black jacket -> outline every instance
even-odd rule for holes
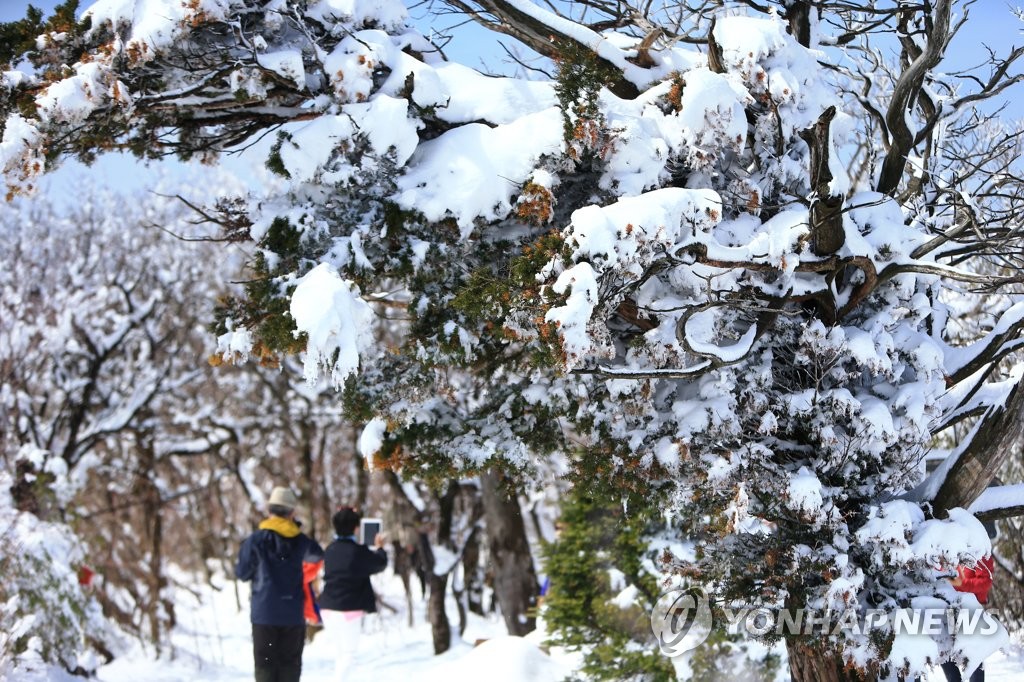
[[[260,529],[248,537],[242,545],[235,571],[238,579],[245,581],[252,580],[251,623],[263,625],[291,626],[304,624],[303,561],[315,562],[323,558],[324,551],[316,542],[300,532],[293,522],[277,517],[272,517],[260,524]]]
[[[326,548],[324,562],[324,588],[319,600],[321,609],[341,611],[351,611],[360,610],[371,613],[376,611],[376,598],[368,577],[383,570],[387,565],[387,555],[383,549],[372,550],[349,539],[337,539]]]

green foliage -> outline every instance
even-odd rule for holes
[[[48,33],[64,34],[62,43],[70,43],[85,32],[90,26],[89,20],[77,21],[76,16],[80,0],[67,0],[55,7],[52,15],[44,21],[42,11],[32,5],[28,6],[25,17],[19,20],[0,24],[0,65],[7,69],[15,65],[23,59],[28,59],[38,66],[42,66],[42,54],[37,45],[37,37]]]
[[[267,264],[267,258],[262,254],[258,254],[254,266],[257,277],[246,283],[247,302],[263,314],[256,327],[256,335],[260,342],[271,350],[287,352],[296,352],[295,324],[290,315],[290,300],[286,291],[270,273],[271,269]]]
[[[656,511],[653,507],[631,509],[629,515],[624,514],[619,500],[591,495],[576,487],[564,499],[561,531],[558,539],[544,549],[546,571],[551,583],[544,604],[544,616],[551,634],[550,643],[584,653],[583,675],[592,680],[674,680],[675,676],[671,661],[659,652],[650,627],[650,610],[659,593],[658,579],[644,569],[643,562],[649,552],[645,532]],[[610,601],[617,593],[609,572],[611,568],[620,571],[627,582],[638,589],[635,603],[624,609]]]
[[[644,567],[659,564],[660,558],[649,548],[650,533],[661,525],[658,513],[663,495],[650,489],[645,496],[628,494],[629,502],[624,505],[623,488],[576,485],[564,499],[558,540],[544,548],[545,565],[551,584],[544,605],[544,616],[551,635],[549,643],[584,653],[584,664],[580,671],[588,680],[675,680],[675,671],[671,661],[660,653],[651,631],[650,614],[661,591],[659,578]],[[694,682],[715,682],[726,680],[766,681],[774,679],[781,663],[777,654],[750,652],[750,644],[740,636],[718,628],[687,658]],[[625,609],[611,602],[622,586],[612,586],[611,570],[620,571],[627,583],[637,587],[635,604]]]
[[[231,297],[222,300],[215,311],[213,333],[222,334],[239,327],[253,329],[256,356],[271,364],[277,353],[295,354],[304,349],[306,340],[303,336],[295,337],[296,327],[290,313],[290,289],[283,280],[283,276],[301,271],[304,260],[302,232],[286,219],[279,217],[273,221],[259,245],[261,249],[250,264],[252,276],[244,285],[245,296],[241,298]]]
[[[42,11],[29,4],[25,18],[10,23],[0,23],[0,61],[6,68],[10,68],[16,61],[35,46],[35,39],[43,30]]]
[[[471,319],[500,319],[504,312],[511,295],[509,283],[495,276],[491,267],[482,266],[472,272],[467,279],[466,283],[453,299],[452,306]]]
[[[287,171],[280,153],[282,145],[289,137],[287,133],[280,131],[277,136],[277,139],[271,148],[265,163],[266,168],[277,175],[284,178],[290,178],[290,173]]]
[[[293,266],[293,261],[300,255],[301,239],[301,232],[286,219],[278,216],[272,223],[261,243],[262,247],[268,250],[280,258],[286,259],[285,267]],[[278,266],[277,270],[283,269]]]
[[[561,108],[563,120],[563,137],[568,146],[568,154],[581,166],[589,166],[606,155],[608,143],[605,128],[605,120],[600,111],[598,96],[602,88],[610,85],[618,80],[616,71],[600,60],[592,50],[573,42],[560,45],[557,61],[558,69],[555,91]]]
[[[579,422],[580,428],[597,433],[597,444],[573,453],[569,478],[574,486],[587,494],[599,499],[612,500],[621,505],[632,514],[637,510],[650,510],[663,503],[667,503],[666,496],[675,486],[675,482],[670,474],[656,462],[649,461],[644,453],[635,452],[626,445],[613,438],[606,424],[595,423],[593,419],[584,417]],[[590,393],[590,400],[599,395],[599,386]]]
[[[54,8],[54,14],[44,20],[43,11],[31,5],[27,8],[25,17],[17,21],[0,23],[0,70],[10,70],[27,60],[36,68],[39,78],[45,83],[67,76],[64,64],[74,62],[81,51],[82,36],[90,25],[89,19],[77,23],[75,16],[80,0],[68,0]],[[35,92],[33,88],[12,88],[0,83],[0,118],[5,119],[15,110],[27,119],[36,117]],[[48,34],[61,35],[60,41],[47,44],[40,48],[36,38]],[[5,125],[0,122],[0,133]]]
[[[537,342],[529,346],[527,361],[531,367],[558,368],[561,358],[562,348],[555,327],[544,320],[545,313],[552,307],[564,303],[565,296],[556,295],[548,288],[541,287],[537,276],[554,260],[567,258],[568,247],[560,233],[554,230],[541,235],[534,241],[521,247],[521,254],[512,258],[504,268],[497,268],[492,261],[473,270],[451,300],[450,307],[459,312],[471,327],[481,327],[500,343],[529,340],[522,338],[522,329],[516,329],[506,324],[510,310],[528,311],[533,319],[526,321],[537,330]]]
[[[722,629],[715,629],[709,635],[707,640],[693,650],[688,661],[692,674],[689,680],[693,682],[718,682],[722,680],[742,680],[746,682],[768,682],[775,679],[781,667],[780,657],[776,654],[769,652],[755,661],[747,650],[748,645],[739,634],[731,634]]]

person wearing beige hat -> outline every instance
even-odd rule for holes
[[[324,552],[320,545],[301,532],[294,519],[298,500],[289,488],[279,486],[273,489],[268,501],[268,516],[242,544],[235,570],[238,580],[252,581],[251,616],[256,682],[298,682],[301,675],[302,654],[305,642],[304,594],[303,562],[314,563],[324,560]]]

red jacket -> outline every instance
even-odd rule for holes
[[[994,563],[993,557],[989,556],[979,560],[974,568],[970,568],[962,566],[958,567],[958,573],[962,583],[955,588],[961,592],[970,592],[976,596],[980,604],[987,603],[988,595],[993,583]]]

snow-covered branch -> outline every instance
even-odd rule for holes
[[[994,521],[1015,516],[1024,516],[1024,482],[1019,484],[988,487],[981,494],[967,509],[981,521]]]

